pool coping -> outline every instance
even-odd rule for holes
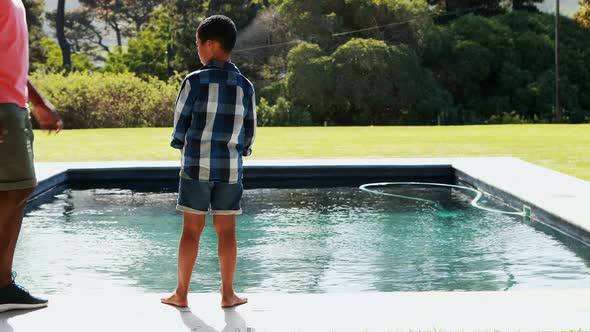
[[[418,179],[424,182],[436,180],[445,182],[461,181],[478,188],[496,197],[514,209],[521,211],[525,205],[531,208],[530,221],[541,223],[590,246],[590,200],[590,182],[586,181],[511,157],[477,157],[473,158],[392,158],[370,159],[304,159],[282,160],[245,160],[244,183],[267,187],[308,187],[313,184],[352,186],[370,182],[401,181],[414,181]],[[34,208],[45,201],[71,181],[151,181],[178,178],[179,161],[113,161],[102,162],[36,163],[36,170],[39,183],[29,202],[28,209]]]

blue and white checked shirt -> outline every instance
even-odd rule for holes
[[[242,156],[249,156],[252,152],[256,129],[255,92],[252,83],[244,77],[233,63],[213,60],[201,69],[190,74],[184,80],[176,102],[174,121],[174,131],[172,137],[171,146],[177,149],[182,149],[182,174],[201,181],[231,183],[236,183],[242,180]]]

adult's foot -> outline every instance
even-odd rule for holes
[[[11,311],[9,310],[32,309],[36,309],[46,307],[48,304],[48,300],[39,298],[33,296],[23,287],[16,284],[14,280],[15,276],[14,275],[11,284],[6,287],[0,289],[0,312]]]
[[[188,307],[188,301],[186,296],[182,296],[178,294],[175,292],[174,294],[167,298],[162,298],[161,301],[162,303],[182,308],[187,307]]]
[[[234,293],[231,295],[226,297],[222,297],[222,299],[221,304],[222,308],[229,308],[237,306],[244,304],[248,302],[248,299],[237,296],[238,295]]]

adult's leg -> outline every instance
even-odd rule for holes
[[[33,162],[33,143],[34,137],[28,111],[13,104],[0,103],[0,125],[3,138],[0,144],[0,289],[12,283],[12,264],[17,241],[20,232],[25,204],[36,184]]]
[[[184,307],[188,306],[188,302],[187,297],[192,273],[197,257],[200,237],[205,225],[206,215],[195,214],[183,212],[183,229],[179,245],[178,262],[178,281],[177,288],[174,294],[167,298],[161,299],[163,303]]]
[[[230,307],[246,303],[248,299],[238,297],[235,293],[233,287],[234,276],[236,267],[237,257],[236,221],[236,215],[214,215],[214,225],[218,238],[218,252],[222,282],[222,301],[221,303],[222,307]]]
[[[25,204],[33,189],[28,189],[5,191],[0,191],[0,288],[4,288],[11,284],[12,280],[12,267],[15,250],[22,223]]]

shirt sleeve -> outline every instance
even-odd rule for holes
[[[192,107],[194,100],[191,93],[191,86],[189,80],[185,79],[182,86],[176,101],[176,104],[174,116],[174,128],[170,145],[176,149],[183,149],[185,144],[186,135],[191,123],[192,117]]]
[[[256,101],[254,89],[252,89],[252,93],[248,111],[244,120],[245,133],[245,137],[244,148],[243,156],[250,156],[252,153],[252,149],[254,142],[256,134],[257,119],[256,116]]]

